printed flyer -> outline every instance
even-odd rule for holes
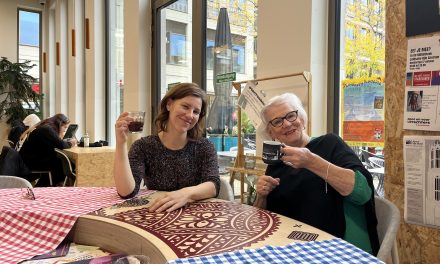
[[[404,129],[421,130],[440,131],[440,40],[440,36],[435,36],[431,37],[412,39],[408,41],[406,82],[405,83]]]
[[[373,77],[371,78],[366,78],[346,80],[342,81],[342,108],[342,138],[351,146],[363,146],[384,147],[384,86],[383,77]]]
[[[260,110],[264,107],[265,103],[263,97],[259,96],[257,88],[254,82],[249,81],[246,85],[238,99],[238,104],[241,108],[247,115],[256,129],[259,127],[261,123]]]
[[[403,138],[404,150],[405,192],[404,215],[404,219],[409,223],[424,225],[440,228],[440,136],[406,136]]]

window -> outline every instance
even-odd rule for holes
[[[341,25],[340,32],[345,32],[346,37],[341,39],[339,63],[341,67],[334,66],[340,70],[339,74],[340,81],[334,85],[339,89],[334,98],[338,98],[334,105],[339,105],[338,114],[334,116],[338,123],[338,129],[340,134],[347,143],[354,148],[360,148],[371,153],[381,154],[384,143],[384,112],[383,103],[385,94],[383,80],[385,69],[384,29],[385,15],[384,8],[385,0],[347,0],[341,14],[345,14],[345,17],[341,17]],[[360,156],[362,160],[366,162],[365,157]]]
[[[153,85],[156,88],[152,91],[153,103],[153,120],[158,112],[160,101],[169,89],[174,85],[178,83],[189,82],[193,82],[192,69],[193,64],[191,51],[195,45],[200,45],[200,41],[195,44],[192,40],[194,35],[188,35],[188,31],[191,31],[193,18],[192,17],[192,8],[188,8],[187,12],[183,12],[176,7],[181,6],[189,6],[194,5],[193,1],[183,0],[174,1],[174,0],[166,1],[153,1],[153,23],[155,26],[153,59],[154,66],[152,71]]]
[[[242,36],[237,35],[233,35],[232,37],[232,41],[233,63],[233,71],[239,73],[245,73],[245,46],[246,38]]]
[[[182,23],[177,22],[168,20],[167,23],[166,44],[167,64],[171,64],[182,65],[186,64],[186,25]]]
[[[180,0],[168,6],[168,9],[170,9],[181,12],[188,13],[188,1],[186,0]]]
[[[115,137],[114,132],[114,125],[117,118],[124,109],[123,100],[124,102],[124,82],[125,84],[124,74],[124,0],[110,0],[108,2],[107,11],[109,16],[108,23],[108,69],[107,68],[108,74],[108,113],[109,113],[107,125],[107,132],[109,143],[112,144]]]
[[[153,87],[158,90],[153,90],[153,111],[157,113],[160,98],[164,96],[169,87],[176,83],[194,81],[206,90],[209,99],[208,120],[217,117],[221,119],[213,128],[212,132],[220,135],[220,139],[227,125],[231,138],[222,142],[218,150],[228,150],[237,145],[236,138],[231,134],[236,133],[237,116],[236,107],[236,98],[237,92],[232,87],[231,81],[220,84],[215,84],[215,75],[232,72],[238,73],[237,80],[254,79],[257,65],[256,46],[255,42],[257,38],[256,30],[257,8],[256,2],[252,0],[232,0],[216,1],[212,0],[202,1],[165,0],[163,1],[153,1],[153,23],[155,27],[154,35],[153,68]],[[226,8],[228,14],[230,27],[228,31],[231,45],[226,49],[219,49],[214,52],[218,18],[221,8]],[[249,121],[243,129],[246,133],[245,138],[250,141],[255,139],[255,131]],[[176,7],[181,1],[188,5],[188,13],[178,11]],[[216,109],[210,110],[212,105],[217,105]],[[216,112],[221,113],[221,116],[214,117]],[[196,20],[197,26],[192,25]],[[214,74],[214,67],[218,72]]]
[[[31,62],[30,65],[36,65],[31,69],[29,70],[28,74],[37,79],[37,82],[33,86],[34,91],[40,92],[40,45],[40,18],[41,14],[37,12],[18,9],[18,61],[23,62],[28,60]]]

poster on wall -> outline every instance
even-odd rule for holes
[[[368,78],[345,80],[342,83],[342,121],[342,138],[351,146],[359,146],[384,147],[384,81],[383,77],[375,77],[373,78]]]
[[[404,136],[403,140],[404,150],[405,191],[404,208],[404,218],[406,222],[410,223],[430,226],[440,228],[440,136]]]
[[[406,79],[405,82],[404,119],[404,129],[438,131],[440,131],[440,40],[440,36],[434,36],[425,38],[411,39],[408,42]]]

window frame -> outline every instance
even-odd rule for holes
[[[192,4],[192,57],[192,82],[196,83],[200,86],[202,90],[206,91],[206,69],[206,17],[207,1],[192,0],[189,4]],[[152,43],[151,52],[152,56],[151,83],[152,90],[151,94],[152,120],[151,119],[153,131],[155,129],[154,120],[158,113],[160,107],[161,95],[160,91],[161,83],[161,67],[157,67],[161,61],[161,55],[160,48],[163,43],[160,34],[162,30],[167,30],[161,27],[161,10],[178,1],[176,0],[155,0],[152,4],[152,23],[151,27],[152,31]]]
[[[16,54],[17,62],[21,61],[20,60],[19,52],[20,40],[20,11],[30,12],[33,13],[37,13],[39,16],[39,47],[38,45],[39,52],[38,50],[39,65],[38,74],[39,74],[38,78],[38,82],[40,87],[40,94],[44,94],[42,89],[43,85],[43,70],[42,63],[43,65],[42,56],[42,32],[43,28],[42,21],[43,23],[42,16],[42,11],[38,10],[31,9],[27,8],[19,7],[17,9],[17,32],[17,47]],[[44,115],[43,99],[41,99],[40,102],[39,112],[41,113],[41,116],[45,116]]]

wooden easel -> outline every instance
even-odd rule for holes
[[[237,105],[237,116],[239,117],[237,121],[237,125],[238,129],[237,133],[238,143],[237,156],[235,162],[234,167],[228,168],[230,171],[230,183],[232,187],[235,179],[235,173],[240,173],[241,189],[240,198],[241,196],[241,203],[245,202],[244,201],[244,179],[245,175],[249,174],[256,175],[260,175],[265,172],[260,169],[254,169],[252,170],[244,168],[244,152],[241,137],[242,128],[241,123],[241,108]],[[233,87],[237,90],[238,98],[241,94],[241,85],[245,83],[252,82],[257,83],[261,81],[292,77],[298,76],[302,76],[307,83],[308,116],[311,116],[311,87],[312,81],[310,72],[305,71],[303,72],[275,76],[251,80],[247,80],[238,82],[232,82]],[[307,131],[311,131],[311,124],[312,123],[308,122],[307,127]]]

